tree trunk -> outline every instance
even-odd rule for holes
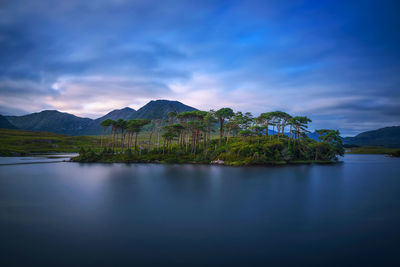
[[[185,146],[186,146],[185,151],[187,154],[188,149],[188,145],[189,141],[190,140],[185,140]],[[188,137],[189,139],[189,134],[187,135]],[[186,139],[186,137],[184,138]]]
[[[223,119],[220,119],[220,130],[219,141],[219,145],[221,145],[221,142],[223,134]]]
[[[151,141],[153,133],[153,129],[150,134],[148,146],[148,151],[150,151],[151,147]]]
[[[138,132],[136,132],[135,135],[135,145],[134,148],[136,152],[137,146],[137,142]]]
[[[101,139],[101,149],[103,146],[103,140],[104,136],[105,128],[103,127]]]
[[[113,152],[115,153],[115,136],[116,132],[115,134],[116,130],[114,128],[113,132],[112,145]]]
[[[124,145],[126,133],[121,133],[121,153],[125,152],[124,151]]]
[[[159,146],[159,135],[160,131],[158,129],[157,131],[157,149]]]
[[[232,129],[232,127],[231,125],[228,129],[227,138],[227,142],[225,143],[228,143],[231,129]]]
[[[132,134],[133,133],[129,132],[128,133],[127,140],[128,138],[127,143],[127,149],[130,149],[131,147]]]
[[[109,148],[111,148],[112,138],[112,130],[111,128],[110,134],[109,132],[107,143],[108,141],[107,146]]]

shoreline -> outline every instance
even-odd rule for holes
[[[207,165],[216,166],[239,167],[255,167],[259,166],[266,167],[275,167],[295,165],[313,165],[311,164],[320,165],[329,165],[334,164],[343,163],[343,161],[335,161],[313,160],[308,160],[286,161],[282,161],[270,162],[263,164],[233,164],[228,162],[221,164],[217,164],[210,162],[195,162],[191,161],[183,162],[170,162],[155,160],[156,161],[142,160],[144,161],[138,160],[130,160],[122,161],[124,160],[110,161],[99,160],[97,161],[91,161],[89,162],[76,159],[78,157],[74,157],[69,160],[69,162],[82,163],[92,163],[111,164],[115,163],[134,164],[168,164],[183,165],[187,164],[196,165]]]

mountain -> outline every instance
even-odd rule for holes
[[[168,118],[168,113],[172,111],[174,111],[178,113],[178,114],[183,112],[186,111],[193,111],[198,109],[185,105],[180,102],[176,101],[162,100],[154,100],[156,101],[151,101],[137,111],[134,117],[136,119],[164,119]]]
[[[0,128],[9,129],[17,129],[17,127],[16,127],[7,120],[7,118],[1,115],[0,116]]]
[[[127,120],[130,119],[168,119],[168,112],[174,111],[178,113],[186,111],[198,110],[194,108],[177,101],[161,100],[154,100],[156,101],[151,101],[137,111],[128,107],[121,109],[112,111],[106,115],[95,120],[83,130],[81,134],[86,135],[97,135],[102,133],[102,128],[100,124],[103,120],[108,119],[116,120],[120,118]]]
[[[45,131],[62,134],[71,135],[97,135],[102,133],[101,121],[108,119],[116,120],[120,118],[127,120],[130,119],[140,119],[144,118],[151,119],[166,119],[169,112],[174,111],[178,113],[195,110],[197,109],[183,104],[177,101],[161,100],[157,100],[155,101],[151,101],[137,111],[128,107],[121,109],[114,110],[101,117],[94,120],[92,119],[78,117],[74,115],[53,110],[46,110],[38,113],[34,113],[22,116],[8,116],[4,117],[5,121],[0,119],[0,123],[4,123],[4,127],[12,125],[22,130],[41,131]],[[8,121],[10,125],[6,124]]]
[[[318,133],[314,131],[314,132],[307,133],[307,137],[316,141],[318,141],[319,137],[319,134]]]
[[[392,148],[400,147],[400,126],[393,126],[391,127],[387,127],[376,130],[364,132],[359,134],[354,137],[345,137],[343,140],[344,144],[352,145],[365,146],[377,146],[394,147]]]
[[[308,138],[312,139],[316,141],[318,141],[319,135],[319,134],[314,131],[315,132],[311,132],[306,134]],[[276,129],[275,131],[269,129],[268,131],[268,135],[272,135],[277,134],[277,133]],[[290,133],[285,131],[285,133],[284,134],[288,136],[290,135]],[[293,132],[291,135],[294,136]]]
[[[134,116],[136,112],[137,111],[133,109],[128,107],[126,107],[122,109],[117,109],[112,111],[101,117],[92,121],[86,128],[82,130],[81,134],[86,135],[94,135],[101,134],[102,130],[100,123],[106,119],[117,120],[121,118],[125,120],[131,119],[135,117]]]
[[[81,133],[93,120],[88,118],[84,118],[78,117],[72,114],[64,113],[54,110],[46,110],[38,113],[34,113],[22,116],[7,116],[6,118],[14,125],[19,129],[37,131],[44,131],[62,134],[73,135],[77,135]]]

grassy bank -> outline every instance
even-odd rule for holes
[[[389,155],[394,154],[399,151],[400,151],[399,149],[382,147],[354,147],[346,150],[346,154],[384,154]]]
[[[21,156],[40,153],[54,153],[75,152],[79,152],[80,147],[95,149],[100,145],[100,141],[99,137],[88,137],[86,136],[74,137],[46,132],[39,132],[18,130],[0,129],[0,156]]]

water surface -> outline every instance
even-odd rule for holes
[[[13,165],[0,165],[0,266],[25,265],[47,266],[74,265],[142,266],[155,265],[208,266],[293,265],[312,265],[335,266],[341,265],[376,266],[400,264],[399,248],[400,234],[400,159],[386,157],[378,155],[346,155],[342,164],[330,165],[304,165],[280,167],[229,167],[198,165],[116,164],[83,164],[66,162]]]

